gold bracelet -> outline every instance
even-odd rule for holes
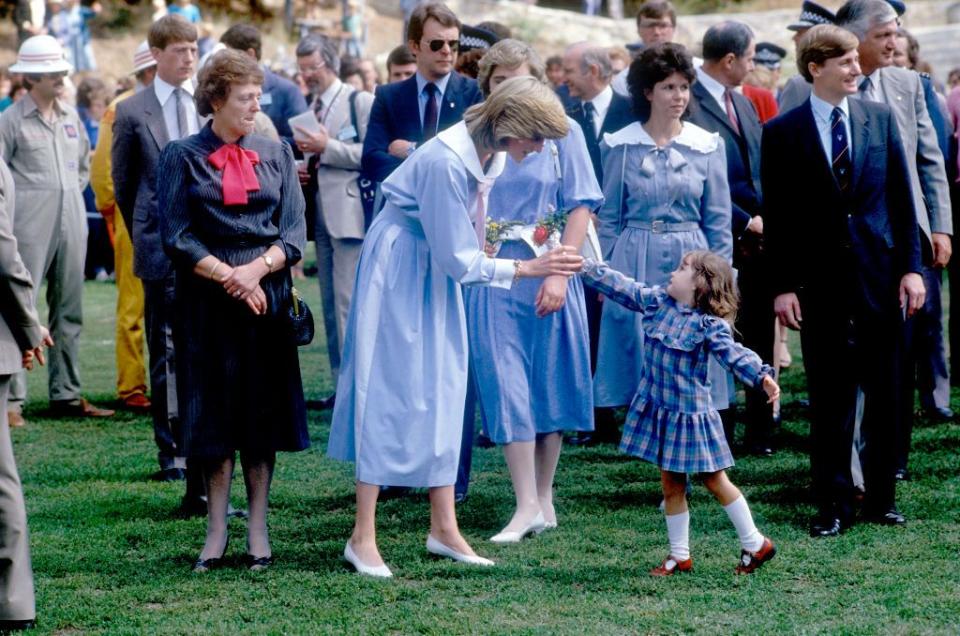
[[[514,266],[515,270],[513,280],[514,284],[519,280],[521,272],[522,266],[522,262],[518,259],[514,259]]]
[[[210,279],[212,280],[216,280],[215,275],[217,270],[222,264],[223,263],[219,261],[211,268],[210,275]]]

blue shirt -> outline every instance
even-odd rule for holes
[[[429,81],[421,75],[418,70],[415,76],[416,78],[418,94],[418,104],[420,117],[421,127],[423,126],[428,95],[424,88]],[[436,94],[435,99],[437,103],[437,108],[438,116],[442,106],[443,95],[445,94],[447,84],[450,78],[450,73],[442,78],[433,82],[439,90]],[[439,124],[439,115],[438,117],[438,126]]]
[[[176,4],[172,4],[167,7],[168,13],[173,14],[177,14],[181,16],[191,23],[195,24],[201,22],[201,15],[197,6],[190,4],[182,7]]]
[[[831,137],[833,105],[821,99],[811,92],[810,100],[822,147],[824,150],[828,165],[832,165],[832,142]],[[849,155],[853,156],[849,109],[847,98],[844,98],[838,106],[841,110],[849,148]]]

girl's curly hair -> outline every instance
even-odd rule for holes
[[[696,250],[684,255],[683,260],[693,271],[695,287],[695,305],[700,312],[719,317],[733,326],[739,305],[739,295],[732,267],[724,259],[712,252],[705,250]]]

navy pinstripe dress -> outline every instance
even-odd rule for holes
[[[261,189],[248,193],[248,204],[226,206],[223,202],[221,173],[208,160],[208,156],[224,144],[207,124],[198,134],[168,144],[161,155],[157,190],[165,247],[177,269],[174,331],[179,404],[186,456],[200,458],[220,458],[238,451],[261,453],[302,450],[309,446],[303,393],[296,345],[282,317],[290,300],[291,279],[289,267],[301,259],[306,236],[305,205],[290,147],[255,135],[244,136],[238,144],[260,155],[254,169]],[[285,251],[287,267],[268,275],[260,282],[269,302],[266,316],[255,316],[245,304],[228,296],[221,285],[192,273],[196,263],[210,253],[232,266],[245,265],[260,256],[273,244]]]

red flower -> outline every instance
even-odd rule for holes
[[[536,245],[540,246],[546,243],[551,233],[549,229],[542,225],[538,225],[535,229],[533,236],[533,240]]]

